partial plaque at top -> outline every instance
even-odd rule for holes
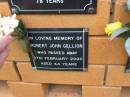
[[[10,8],[12,12],[12,13],[21,14],[96,14],[97,10],[97,0],[8,0],[9,2]]]

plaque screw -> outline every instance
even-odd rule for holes
[[[130,68],[127,68],[126,73],[130,73]]]
[[[14,6],[12,9],[12,13],[15,14],[19,13],[18,12],[18,11]]]
[[[95,11],[94,7],[90,7],[89,9],[88,7],[88,13],[90,13],[91,14],[95,12]]]

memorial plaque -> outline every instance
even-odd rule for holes
[[[29,54],[33,69],[36,70],[47,70],[66,71],[86,71],[88,66],[88,30],[83,28],[62,28],[58,29],[28,29],[28,37],[30,44],[30,50]]]
[[[55,14],[53,13],[58,14],[96,14],[97,8],[97,0],[8,0],[9,2],[9,3],[12,13],[23,14],[40,14],[38,13],[47,14]]]

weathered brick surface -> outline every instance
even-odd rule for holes
[[[38,83],[32,83],[18,82],[14,82],[8,81],[7,83],[9,87],[11,92],[12,92],[15,97],[46,97],[46,94],[48,90],[48,86],[47,85],[43,85]]]
[[[63,71],[37,71],[32,69],[31,64],[32,63],[21,63],[21,62],[17,64],[21,77],[22,75],[22,80],[28,82],[32,82],[45,83],[62,84],[67,84],[88,85],[102,85],[104,80],[105,66],[101,65],[103,66],[91,65],[89,66],[88,71],[84,72],[71,72],[65,71],[67,72]]]
[[[126,9],[126,4],[127,0],[116,0],[115,8],[114,13],[114,21],[120,21],[124,23],[126,23],[130,22],[130,12],[126,10],[127,8]]]
[[[130,73],[126,73],[125,70],[125,66],[109,66],[108,68],[108,72],[107,76],[106,85],[111,86],[130,86]]]
[[[82,91],[82,97],[120,97],[121,91],[121,87],[104,87],[100,86],[102,87],[90,86],[83,86]]]
[[[16,81],[20,80],[18,73],[18,72],[14,63],[12,62],[5,62],[1,68],[0,69],[0,80],[9,80]]]

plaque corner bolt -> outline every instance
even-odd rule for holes
[[[13,7],[12,10],[12,14],[18,14],[19,13],[17,8]]]

